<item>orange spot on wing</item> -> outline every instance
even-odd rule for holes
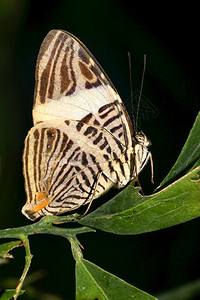
[[[50,200],[48,198],[42,201],[38,204],[34,206],[30,209],[31,212],[35,212],[39,211],[43,208],[47,206],[49,204]]]
[[[37,192],[36,195],[36,201],[37,203],[46,198],[47,198],[48,194],[49,193],[44,192],[46,193],[42,192]]]
[[[39,203],[30,208],[29,211],[34,212],[40,211],[40,210],[48,205],[50,201],[50,198],[47,197],[48,194],[47,193],[37,192],[36,195],[36,203]]]

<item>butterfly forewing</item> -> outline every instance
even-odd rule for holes
[[[131,142],[132,128],[128,115],[125,115],[123,105],[121,99],[118,94],[113,85],[86,47],[72,35],[64,31],[56,30],[51,30],[43,42],[38,57],[36,72],[36,84],[33,114],[34,125],[41,121],[49,120],[56,118],[80,120],[82,119],[89,124],[91,115],[94,115],[100,127],[104,127],[120,140],[124,145],[128,146],[130,140]]]
[[[140,143],[132,138],[133,130],[128,115],[118,94],[110,80],[89,51],[76,37],[64,31],[58,30],[51,30],[42,43],[37,62],[36,73],[36,83],[34,99],[33,116],[34,126],[29,132],[25,141],[23,160],[26,194],[27,192],[27,201],[22,210],[23,214],[32,220],[45,215],[56,215],[73,210],[98,197],[114,186],[121,187],[125,186],[132,178],[137,176],[144,164],[148,159],[148,151],[145,143]]]

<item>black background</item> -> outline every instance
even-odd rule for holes
[[[146,194],[152,193],[154,188],[164,179],[176,160],[189,133],[199,109],[199,23],[198,8],[187,2],[178,7],[167,2],[156,2],[156,6],[150,4],[137,5],[132,1],[26,1],[0,1],[0,113],[0,228],[23,226],[30,223],[20,212],[26,199],[23,180],[21,159],[24,139],[32,124],[31,114],[34,88],[35,64],[40,45],[47,32],[52,29],[64,29],[76,35],[91,51],[110,77],[129,110],[130,106],[130,91],[127,52],[131,52],[132,64],[133,91],[137,93],[140,88],[144,54],[148,55],[143,92],[143,102],[140,107],[142,113],[145,102],[150,108],[139,121],[143,130],[152,141],[151,151],[153,156],[155,185],[150,184],[150,166],[146,167],[140,177],[141,184]],[[134,236],[120,236],[99,232],[78,236],[84,247],[84,257],[110,272],[122,278],[131,284],[154,295],[198,278],[200,265],[199,252],[200,248],[199,219],[184,224],[156,232]],[[68,241],[58,237],[41,235],[31,237],[31,250],[34,256],[29,274],[39,271],[43,278],[34,283],[34,287],[45,293],[59,294],[62,299],[74,299],[75,284],[74,263]],[[0,265],[0,287],[3,287],[5,278],[20,277],[24,262],[23,248],[13,251],[16,258],[7,265]],[[8,283],[7,288],[15,287]],[[27,294],[23,299],[30,299]]]

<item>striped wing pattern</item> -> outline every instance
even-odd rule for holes
[[[43,215],[59,214],[68,211],[73,210],[86,203],[92,198],[96,198],[112,187],[120,182],[126,184],[130,179],[130,155],[133,153],[128,153],[115,138],[111,138],[109,133],[94,126],[84,124],[79,132],[76,130],[77,122],[72,120],[56,120],[52,126],[51,121],[41,123],[32,128],[27,137],[25,142],[24,161],[24,170],[26,181],[26,189],[28,193],[28,200],[24,208],[23,212],[28,215],[31,220]]]
[[[46,37],[43,42],[39,53],[36,71],[36,84],[33,114],[34,125],[42,121],[51,120],[55,118],[81,120],[87,119],[87,123],[89,123],[89,117],[94,116],[101,127],[106,127],[107,130],[113,130],[112,134],[117,137],[119,141],[127,147],[132,144],[132,126],[130,122],[129,117],[118,94],[110,80],[86,47],[72,35],[63,31],[57,30],[52,30]]]
[[[117,92],[105,73],[101,68],[87,48],[76,38],[67,32],[59,30],[51,30],[43,42],[38,57],[36,72],[36,85],[34,99],[33,116],[34,126],[29,132],[26,138],[23,157],[23,168],[25,180],[25,187],[28,200],[22,209],[22,213],[27,217],[32,220],[45,215],[56,215],[76,209],[101,195],[114,186],[119,187],[125,186],[133,177],[137,175],[148,159],[149,155],[146,146],[140,146],[132,139],[133,131],[128,115]],[[135,167],[136,158],[139,162]],[[137,153],[133,150],[137,148]]]

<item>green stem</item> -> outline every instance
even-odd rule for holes
[[[68,237],[69,243],[70,241],[72,253],[75,261],[77,261],[83,258],[83,254],[82,253],[81,248],[83,248],[83,247],[80,243],[76,237],[77,236],[70,236],[72,237]]]
[[[23,235],[27,236],[35,234],[50,234],[57,235],[65,237],[75,236],[77,234],[89,232],[93,232],[96,230],[84,226],[76,228],[63,228],[55,226],[57,224],[71,222],[75,222],[77,219],[77,215],[73,215],[71,216],[66,217],[62,217],[52,216],[44,217],[36,223],[21,227],[4,229],[0,230],[0,238],[19,238],[19,234],[23,234]]]
[[[31,254],[29,242],[28,238],[23,234],[19,234],[19,237],[21,240],[23,242],[26,254],[25,259],[25,264],[24,269],[18,284],[15,290],[14,300],[16,300],[18,297],[20,292],[26,276],[30,267],[31,262],[33,255]]]
[[[79,246],[80,244],[76,237],[77,234],[89,232],[95,232],[95,230],[91,228],[83,226],[76,228],[62,228],[55,225],[71,222],[76,222],[79,216],[75,213],[74,215],[62,217],[52,216],[44,217],[37,222],[26,226],[16,228],[12,228],[4,229],[0,230],[0,238],[10,238],[19,239],[22,241],[25,248],[26,255],[25,258],[25,264],[23,272],[18,284],[15,290],[15,293],[13,299],[16,300],[20,293],[23,284],[31,263],[32,257],[33,257],[31,253],[30,248],[28,237],[29,235],[38,234],[49,234],[61,236],[67,238],[74,246],[72,248],[74,257],[78,256],[77,249],[79,249],[79,255],[81,255],[81,251]]]

